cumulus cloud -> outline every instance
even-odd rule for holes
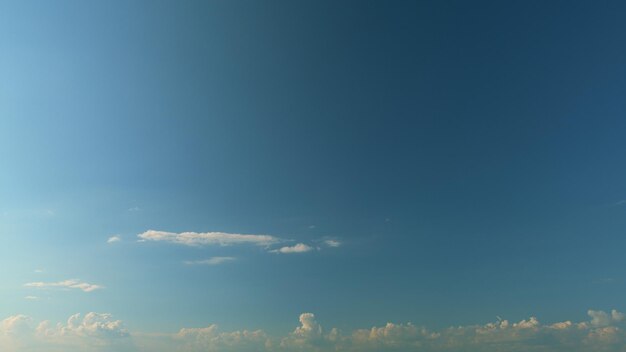
[[[592,319],[590,323],[593,327],[605,327],[615,323],[618,323],[624,320],[624,314],[619,312],[613,309],[610,314],[603,311],[588,310],[588,314]]]
[[[296,329],[281,341],[280,346],[285,349],[291,350],[314,349],[322,348],[327,345],[321,325],[317,322],[313,313],[302,313],[299,318],[300,324]]]
[[[217,265],[229,262],[235,261],[237,259],[234,257],[213,257],[211,258],[203,260],[187,261],[183,262],[188,265]]]
[[[238,352],[255,351],[263,351],[272,345],[266,333],[261,330],[251,331],[246,330],[229,332],[220,332],[217,325],[213,324],[203,328],[183,328],[173,337],[177,341],[181,343],[180,350],[187,351],[205,351],[209,352],[220,351],[234,351]]]
[[[107,241],[107,243],[111,244],[112,243],[119,242],[121,241],[121,237],[119,235],[116,235],[109,237]]]
[[[299,243],[293,246],[285,246],[278,249],[272,250],[269,252],[276,253],[290,254],[293,253],[301,253],[308,252],[314,249],[312,247],[302,243]]]
[[[47,351],[62,352],[75,351],[103,352],[108,351],[134,351],[129,334],[124,328],[121,320],[113,320],[111,314],[101,314],[91,312],[82,317],[79,313],[72,316],[64,323],[53,324],[47,320],[37,323],[31,318],[24,315],[18,315],[7,318],[0,322],[0,346],[3,351]]]
[[[76,279],[70,279],[66,280],[57,282],[35,282],[27,283],[23,286],[28,287],[42,289],[55,288],[74,289],[78,289],[84,292],[91,292],[103,288],[103,286],[99,285],[82,282]]]
[[[184,328],[175,333],[128,333],[120,320],[115,320],[108,314],[89,313],[84,316],[73,315],[63,324],[52,324],[46,321],[36,324],[29,316],[17,315],[0,321],[0,345],[3,351],[36,351],[73,352],[77,351],[196,352],[262,352],[333,352],[337,351],[350,352],[467,352],[586,352],[590,351],[623,352],[626,345],[626,335],[621,328],[625,315],[615,310],[609,312],[588,310],[590,320],[581,322],[564,321],[544,325],[535,316],[515,322],[501,319],[487,324],[452,327],[435,331],[409,323],[390,323],[365,329],[358,329],[344,333],[335,328],[325,330],[312,313],[302,313],[299,317],[299,325],[291,332],[282,337],[272,337],[262,330],[246,330],[222,331],[214,324],[198,328]]]
[[[159,241],[191,246],[210,246],[214,245],[225,246],[243,244],[250,244],[262,246],[268,246],[279,241],[278,238],[268,235],[238,234],[219,232],[207,232],[203,233],[189,232],[176,233],[161,231],[149,230],[137,236],[143,241]]]

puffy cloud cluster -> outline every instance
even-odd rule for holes
[[[18,352],[37,351],[54,352],[59,351],[121,351],[134,351],[129,333],[124,329],[121,321],[112,319],[111,314],[100,314],[91,312],[82,317],[79,313],[72,316],[64,323],[53,324],[48,321],[43,321],[37,324],[29,317],[22,315],[17,315],[4,319],[0,324],[0,345],[2,351]]]
[[[328,338],[324,336],[322,328],[320,324],[318,324],[313,313],[304,313],[300,315],[299,320],[301,325],[294,330],[290,335],[282,339],[280,346],[283,348],[290,350],[319,350],[328,345],[327,342]]]
[[[149,230],[137,236],[143,241],[161,241],[190,246],[206,246],[217,245],[224,246],[242,244],[250,244],[262,246],[268,246],[279,241],[274,236],[266,235],[238,234],[219,232],[208,232],[202,233],[188,232],[177,233]]]
[[[77,351],[98,352],[102,351],[127,352],[211,352],[215,351],[250,352],[331,352],[335,351],[358,352],[418,351],[429,352],[585,352],[589,351],[626,352],[626,335],[620,326],[625,315],[615,310],[609,312],[588,310],[589,320],[576,323],[569,321],[545,324],[533,317],[514,323],[505,320],[479,325],[452,327],[436,332],[409,323],[403,324],[388,323],[383,326],[355,330],[344,334],[337,329],[324,330],[313,313],[304,313],[299,316],[300,325],[284,337],[271,337],[262,330],[220,331],[217,325],[198,328],[183,328],[177,333],[146,334],[126,332],[121,321],[112,319],[111,315],[92,313],[71,316],[65,324],[52,324],[46,321],[36,324],[29,317],[22,315],[13,316],[0,321],[0,346],[3,352],[73,352]]]
[[[104,288],[100,285],[86,283],[76,279],[70,279],[66,280],[57,282],[35,282],[27,283],[23,286],[27,287],[44,289],[49,288],[54,288],[77,289],[81,290],[84,292],[90,292]]]
[[[232,351],[243,352],[262,351],[271,348],[271,343],[267,335],[262,330],[250,331],[245,330],[241,331],[227,332],[220,332],[217,325],[214,324],[204,328],[182,328],[173,338],[181,344],[180,349],[184,351],[204,351],[208,352],[219,351]]]
[[[355,331],[350,336],[342,338],[341,350],[350,351],[429,351],[458,352],[471,350],[477,352],[516,352],[539,351],[543,352],[572,351],[624,351],[626,335],[616,324],[623,320],[623,315],[615,310],[610,314],[600,311],[589,310],[591,321],[574,324],[570,320],[549,325],[541,324],[535,316],[515,323],[503,320],[482,325],[453,327],[437,332],[431,332],[424,328],[419,328],[411,324],[397,324],[389,323],[384,327]]]

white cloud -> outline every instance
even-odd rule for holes
[[[107,314],[88,313],[83,317],[77,314],[70,317],[66,323],[55,324],[45,321],[38,324],[25,315],[16,315],[0,321],[0,346],[3,351],[18,352],[82,352],[86,351],[145,352],[254,352],[337,352],[466,352],[587,352],[591,351],[614,352],[623,352],[626,345],[626,334],[619,324],[623,323],[624,315],[616,310],[608,312],[589,310],[590,320],[577,323],[566,321],[549,324],[543,324],[533,316],[515,323],[500,319],[492,323],[454,327],[435,331],[409,323],[390,323],[365,329],[358,329],[344,333],[335,328],[325,330],[312,313],[302,313],[299,318],[300,325],[284,336],[271,336],[262,330],[246,330],[222,331],[214,324],[198,328],[184,328],[175,333],[131,333],[126,330],[123,323]]]
[[[282,247],[278,249],[270,251],[270,252],[275,253],[285,253],[283,254],[300,253],[308,252],[314,249],[312,247],[302,243],[299,243],[293,246],[288,246]]]
[[[324,338],[322,328],[320,324],[318,324],[313,313],[302,313],[299,318],[300,324],[289,336],[283,338],[280,344],[281,347],[289,349],[307,349],[317,346],[319,347],[324,344]]]
[[[591,322],[590,322],[592,326],[597,327],[605,327],[610,325],[614,323],[618,323],[624,320],[624,314],[619,312],[613,309],[610,314],[603,311],[588,310],[588,315],[592,318]]]
[[[119,235],[116,235],[112,236],[107,239],[107,243],[111,244],[112,243],[119,242],[121,241],[121,237]]]
[[[25,295],[24,299],[29,300],[39,300],[39,297],[30,295],[26,296]]]
[[[220,332],[217,325],[213,324],[203,328],[182,328],[173,338],[182,345],[178,350],[187,351],[204,351],[211,352],[234,351],[239,352],[252,351],[263,351],[271,344],[266,333],[261,330],[251,331],[246,330],[229,332]]]
[[[124,329],[121,321],[112,319],[111,314],[99,314],[94,312],[86,314],[83,319],[79,313],[70,317],[65,324],[61,323],[53,324],[48,321],[43,321],[36,323],[29,317],[22,315],[12,316],[0,322],[0,346],[2,351],[19,352],[27,351],[32,352],[98,352],[115,351],[126,352],[135,351],[130,340],[128,332]]]
[[[35,282],[27,283],[23,286],[42,289],[53,288],[78,289],[84,292],[90,292],[104,288],[100,285],[91,284],[74,279],[67,280],[56,282]]]
[[[228,262],[234,261],[237,259],[234,257],[213,257],[211,258],[203,260],[187,261],[183,262],[188,265],[217,265],[222,264]]]
[[[340,241],[336,240],[335,240],[329,239],[331,240],[325,240],[324,242],[327,246],[332,247],[340,247],[342,243]]]
[[[278,238],[268,235],[238,234],[219,232],[207,232],[203,233],[189,232],[177,233],[149,230],[137,236],[144,241],[161,241],[190,246],[206,246],[217,245],[224,246],[242,244],[250,244],[262,246],[268,246],[279,241]]]

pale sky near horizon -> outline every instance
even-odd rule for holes
[[[626,3],[581,1],[0,1],[0,351],[367,351],[590,351],[624,351],[623,313],[626,309],[626,159]]]

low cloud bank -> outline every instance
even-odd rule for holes
[[[622,327],[625,315],[615,310],[609,312],[588,310],[589,320],[580,322],[564,321],[548,324],[544,324],[534,317],[515,322],[503,320],[482,325],[461,326],[435,331],[409,323],[391,323],[381,326],[344,332],[335,328],[324,329],[313,313],[302,313],[299,318],[299,326],[285,336],[270,336],[262,330],[251,330],[221,331],[216,324],[198,328],[184,328],[176,333],[135,333],[127,331],[121,321],[113,319],[110,314],[89,313],[83,316],[77,314],[70,317],[66,323],[53,324],[47,321],[37,322],[25,315],[15,315],[0,321],[0,345],[3,351],[12,352],[61,352],[87,351],[138,352],[168,352],[175,351],[198,352],[216,351],[249,352],[255,351],[282,352],[308,351],[313,352],[348,351],[375,351],[380,352],[397,351],[456,352],[466,351],[481,352],[566,352],[600,351],[611,352],[625,351],[626,337]]]

